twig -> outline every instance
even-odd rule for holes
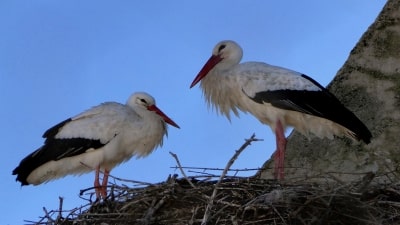
[[[135,183],[139,185],[147,185],[145,186],[153,185],[152,183],[140,181],[133,180],[120,178],[112,175],[111,174],[108,176],[114,179],[119,181],[126,182]]]
[[[197,171],[189,170],[187,171],[193,173],[197,174],[201,174],[202,176],[199,177],[208,177],[210,178],[215,177],[219,177],[219,175],[212,174],[210,173],[203,172]],[[189,176],[192,177],[196,178],[196,176]]]
[[[51,217],[49,214],[49,213],[45,207],[43,207],[43,211],[45,212],[45,217],[43,217],[48,219],[48,222],[55,223],[55,222]]]
[[[189,222],[188,223],[189,225],[193,225],[195,221],[195,217],[197,214],[197,212],[199,208],[197,205],[192,211],[193,211],[192,216]]]
[[[60,220],[62,217],[62,212],[63,202],[63,198],[61,197],[59,197],[59,211],[58,215],[56,219],[56,221],[60,221]]]
[[[81,205],[81,206],[70,210],[68,214],[65,217],[65,219],[69,219],[67,218],[71,217],[71,219],[75,219],[73,217],[76,211],[80,211],[81,214],[82,209],[92,205],[91,203],[87,203],[89,204]],[[77,215],[76,217],[78,217]]]
[[[172,152],[169,152],[176,161],[181,172],[184,177],[192,187],[192,188],[196,188],[196,187],[190,180],[186,175],[184,171],[176,154]]]
[[[163,198],[156,203],[153,207],[149,208],[144,217],[144,224],[150,224],[152,223],[152,219],[155,212],[165,203],[165,198],[166,200],[167,196],[164,196]]]
[[[283,217],[282,216],[276,208],[275,206],[271,205],[271,206],[274,211],[279,217],[284,225],[286,225],[287,224]]]
[[[200,170],[206,171],[209,170],[221,171],[225,169],[219,168],[214,168],[198,167],[181,167],[181,168],[185,169]],[[261,169],[259,168],[246,168],[242,169],[229,169],[229,171],[241,172],[244,171],[257,171]],[[173,167],[169,167],[173,169],[178,169],[179,167],[175,166]]]
[[[124,182],[136,183],[140,185],[152,185],[152,183],[145,182],[133,180],[125,179],[114,176],[110,174],[109,173],[109,177],[114,178],[112,179]],[[82,162],[80,162],[82,165],[90,169],[95,170],[95,169],[86,164]],[[99,172],[102,174],[104,174],[104,172],[100,170]]]
[[[262,139],[257,139],[255,138],[255,134],[254,134],[248,139],[246,139],[246,141],[239,149],[235,151],[235,153],[228,162],[219,179],[215,186],[212,194],[207,205],[201,224],[202,225],[206,225],[210,216],[211,212],[211,210],[214,204],[214,200],[217,194],[218,190],[218,188],[220,184],[226,175],[230,168],[241,153],[242,151],[254,141],[259,141]]]

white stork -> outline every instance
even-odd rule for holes
[[[42,137],[46,139],[43,146],[24,158],[17,167],[13,170],[12,174],[17,176],[16,180],[20,181],[22,185],[36,185],[71,174],[80,174],[96,170],[94,185],[97,198],[108,196],[106,187],[110,170],[119,164],[135,156],[139,158],[146,156],[163,143],[163,136],[167,134],[166,122],[179,129],[177,124],[162,112],[155,104],[155,99],[147,93],[139,92],[131,95],[126,104],[122,104],[114,102],[107,102],[92,108],[62,122],[47,130]],[[101,186],[99,180],[99,173],[100,169],[104,173]]]
[[[218,112],[230,119],[230,110],[237,116],[239,110],[253,114],[261,123],[269,125],[276,136],[276,142],[277,148],[274,156],[275,166],[274,176],[279,179],[284,179],[284,154],[287,142],[284,133],[286,127],[291,126],[306,136],[311,133],[320,138],[326,137],[331,139],[335,136],[346,136],[355,140],[361,140],[368,144],[372,136],[367,127],[332,94],[317,82],[304,74],[287,69],[260,62],[248,62],[240,63],[243,53],[242,48],[233,41],[228,40],[219,42],[214,48],[211,56],[191,84],[191,88],[201,81],[201,88],[208,104],[216,108]]]

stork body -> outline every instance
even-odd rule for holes
[[[201,87],[208,104],[216,108],[218,112],[230,119],[230,111],[237,116],[239,111],[248,112],[254,115],[261,123],[269,125],[276,136],[277,148],[275,154],[275,177],[282,180],[284,176],[283,164],[286,141],[284,134],[285,127],[290,126],[305,135],[313,134],[318,137],[331,139],[335,136],[346,136],[355,140],[361,140],[368,144],[372,136],[367,127],[332,94],[312,78],[298,72],[260,62],[248,62],[240,63],[243,53],[241,47],[233,41],[222,41],[214,47],[212,55],[192,83],[191,88],[201,80]]]
[[[68,119],[47,130],[42,137],[46,139],[43,146],[24,158],[13,171],[13,175],[17,175],[16,180],[20,181],[22,185],[36,185],[71,174],[81,174],[96,170],[95,183],[97,197],[107,197],[106,187],[110,170],[119,164],[128,160],[133,156],[143,157],[149,154],[163,142],[163,136],[167,134],[166,122],[178,128],[180,127],[164,114],[161,110],[156,107],[154,98],[146,93],[139,92],[131,95],[126,104],[122,104],[114,102],[108,102],[92,108],[74,117]],[[99,170],[104,172],[102,184],[99,183]]]

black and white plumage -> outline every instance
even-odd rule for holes
[[[276,135],[277,149],[275,155],[275,176],[282,180],[284,175],[283,169],[284,153],[286,146],[286,139],[283,132],[287,126],[292,126],[298,131],[307,136],[311,133],[321,138],[327,137],[331,139],[335,136],[346,136],[355,140],[361,140],[369,144],[372,136],[367,127],[331,93],[312,78],[298,72],[260,62],[248,62],[240,63],[243,53],[242,49],[236,42],[229,41],[222,41],[215,46],[210,58],[193,81],[190,87],[194,86],[200,81],[206,101],[229,119],[231,110],[236,116],[240,111],[252,113],[260,122],[269,125]]]
[[[95,184],[97,197],[106,197],[106,188],[108,175],[112,168],[134,156],[143,157],[149,154],[163,142],[163,136],[167,134],[166,122],[178,128],[177,124],[156,107],[154,98],[143,91],[132,94],[125,105],[114,102],[107,102],[86,111],[62,122],[47,130],[43,135],[45,139],[44,145],[24,158],[17,167],[13,170],[12,174],[17,176],[16,180],[20,181],[22,185],[36,185],[71,174],[81,174],[96,170]],[[102,186],[99,182],[99,170],[104,172]]]

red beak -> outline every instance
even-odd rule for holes
[[[209,73],[209,71],[217,65],[223,58],[222,58],[218,55],[212,55],[209,59],[205,64],[201,70],[193,81],[189,88],[191,88],[194,86]]]
[[[177,124],[164,113],[156,106],[155,105],[147,106],[148,110],[153,111],[163,118],[164,121],[169,124],[177,128],[180,128]]]

